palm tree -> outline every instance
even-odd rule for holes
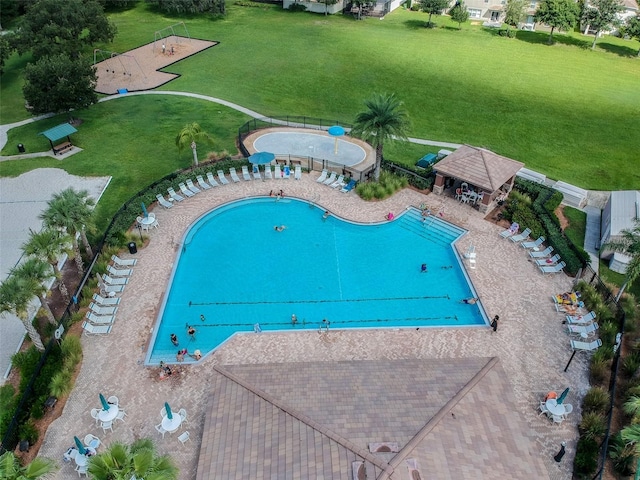
[[[69,301],[69,295],[61,273],[58,267],[58,259],[64,254],[69,252],[68,246],[71,242],[70,236],[58,230],[46,229],[38,233],[31,230],[29,238],[22,248],[25,254],[30,255],[45,261],[52,265],[56,279],[58,280],[58,287],[61,293],[67,302]]]
[[[178,469],[169,455],[157,456],[153,442],[147,438],[136,440],[133,444],[129,445],[118,442],[112,442],[106,451],[89,458],[88,472],[94,480],[130,479],[135,478],[149,480],[174,480],[178,478]]]
[[[20,465],[19,461],[15,456],[13,452],[8,451],[0,456],[0,478],[8,480],[32,480],[41,479],[58,469],[53,460],[39,457],[37,457],[30,463],[24,467]]]
[[[632,424],[622,429],[620,433],[623,441],[628,445],[633,445],[635,448],[635,454],[638,458],[637,462],[635,479],[637,480],[640,475],[640,424]]]
[[[33,257],[11,270],[11,273],[19,278],[35,280],[32,284],[35,289],[31,292],[39,298],[42,309],[45,311],[49,324],[58,325],[52,311],[47,301],[48,288],[44,286],[44,282],[54,276],[51,265],[39,258]]]
[[[370,99],[364,102],[368,110],[357,114],[351,134],[373,145],[376,149],[376,162],[374,174],[375,181],[379,181],[380,170],[383,154],[383,146],[385,142],[396,139],[407,140],[407,131],[409,127],[407,112],[401,108],[402,102],[396,98],[394,94],[376,94]]]
[[[198,123],[194,122],[184,126],[177,136],[175,142],[180,153],[188,144],[192,150],[195,167],[198,165],[198,160],[196,148],[196,141],[204,141],[208,143],[213,143],[213,139],[210,135],[203,131]]]
[[[44,347],[40,335],[32,324],[29,318],[28,309],[30,302],[33,297],[33,293],[35,280],[22,278],[11,275],[0,285],[0,313],[8,312],[13,313],[21,320],[27,332],[35,347],[40,351],[44,351]]]
[[[625,281],[618,293],[616,300],[619,300],[626,287],[632,284],[636,279],[640,277],[640,219],[634,219],[635,224],[633,228],[629,229],[625,229],[620,232],[621,238],[618,240],[612,240],[606,243],[601,246],[601,251],[610,250],[627,254],[632,258],[627,266]]]
[[[92,231],[96,228],[93,223],[93,208],[95,204],[94,200],[88,196],[88,192],[85,190],[77,191],[72,188],[68,188],[54,195],[48,203],[47,209],[40,214],[39,218],[43,220],[45,226],[51,228],[64,229],[72,237],[76,263],[80,272],[83,273],[83,266],[77,239],[77,233],[81,238],[87,255],[91,258],[93,256],[91,247],[86,236],[86,230]]]

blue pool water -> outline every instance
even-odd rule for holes
[[[158,319],[146,362],[174,361],[178,348],[199,349],[203,355],[213,350],[236,331],[253,332],[255,324],[259,324],[262,331],[293,329],[318,329],[326,317],[330,323],[330,329],[357,328],[460,326],[485,325],[485,317],[479,305],[465,305],[459,300],[476,295],[451,244],[466,232],[432,215],[423,225],[419,211],[412,208],[391,222],[369,225],[356,224],[333,217],[323,220],[323,210],[313,204],[293,199],[259,198],[234,202],[216,209],[203,216],[186,233]],[[196,328],[195,339],[187,336],[187,324]],[[179,347],[174,347],[169,339],[174,332],[180,341]],[[286,230],[279,232],[274,230],[275,225],[286,225]],[[427,263],[428,272],[421,273],[422,263]],[[292,314],[297,316],[297,324],[292,325]]]

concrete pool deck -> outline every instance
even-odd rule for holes
[[[83,337],[84,360],[76,385],[65,406],[61,417],[51,424],[39,454],[56,460],[62,467],[54,478],[72,478],[76,475],[71,464],[62,464],[62,455],[73,442],[73,435],[95,434],[107,444],[116,440],[127,442],[143,437],[153,438],[161,454],[170,454],[180,469],[180,479],[195,479],[200,453],[200,440],[205,432],[205,413],[209,398],[224,393],[211,390],[216,374],[214,365],[230,365],[360,360],[435,359],[474,357],[499,357],[513,392],[516,406],[536,447],[535,456],[543,461],[550,479],[570,479],[580,417],[580,402],[588,387],[588,356],[578,353],[566,374],[563,369],[571,354],[568,337],[551,301],[551,295],[570,289],[571,279],[563,275],[542,276],[521,247],[498,237],[499,228],[469,206],[450,199],[406,189],[382,202],[364,202],[353,193],[345,194],[315,182],[316,173],[303,175],[302,181],[281,180],[241,182],[206,191],[167,210],[154,207],[160,227],[149,232],[150,244],[136,255],[139,261],[123,294],[115,325],[108,336]],[[317,332],[297,332],[260,335],[237,335],[199,365],[186,367],[168,380],[159,381],[157,368],[147,368],[142,365],[149,339],[183,233],[196,218],[217,205],[237,199],[266,194],[273,188],[282,188],[285,194],[313,201],[339,216],[365,222],[380,221],[388,211],[399,212],[409,206],[426,202],[433,212],[443,211],[445,219],[470,231],[456,246],[461,254],[473,243],[478,254],[477,269],[467,271],[490,316],[500,314],[501,321],[496,335],[489,329],[362,330],[333,332],[333,342],[319,341]],[[185,407],[189,416],[188,430],[192,441],[184,447],[177,441],[177,434],[161,437],[153,427],[160,422],[160,410],[167,400],[175,410]],[[574,405],[574,411],[562,425],[552,425],[547,418],[538,415],[538,403],[547,391],[567,388],[572,388],[568,401]],[[99,407],[98,393],[118,396],[127,413],[126,423],[116,423],[113,433],[103,433],[90,416],[90,409]],[[567,454],[561,464],[552,461],[561,441],[567,441]],[[246,246],[230,245],[225,255],[247,255]],[[500,454],[484,460],[500,465]]]

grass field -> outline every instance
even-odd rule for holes
[[[358,23],[349,17],[284,12],[277,7],[251,8],[229,6],[226,18],[219,20],[197,17],[178,18],[154,13],[142,1],[134,8],[111,15],[119,30],[115,43],[99,47],[121,52],[153,40],[153,32],[184,19],[192,37],[221,41],[219,45],[166,69],[183,75],[161,89],[189,91],[220,97],[268,115],[308,115],[350,122],[363,107],[363,101],[374,92],[396,92],[406,105],[412,121],[410,136],[486,147],[526,163],[527,167],[585,188],[606,190],[636,188],[640,183],[637,154],[640,149],[640,91],[638,85],[640,62],[635,56],[639,42],[607,38],[599,40],[599,51],[589,51],[590,38],[577,35],[562,37],[556,46],[546,46],[546,33],[519,32],[516,40],[498,37],[495,32],[466,24],[460,32],[445,18],[436,19],[441,28],[424,29],[425,14],[400,9],[382,20],[367,19]],[[2,123],[24,118],[18,70],[25,59],[10,58],[2,85]],[[386,153],[393,160],[412,164],[429,148],[393,146]],[[139,112],[129,111],[139,124],[153,122],[153,118],[143,118]],[[196,111],[190,121],[206,122],[204,115]],[[139,144],[147,141],[144,135],[137,136]]]

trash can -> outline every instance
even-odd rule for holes
[[[17,146],[19,153],[25,153],[26,150],[25,149],[24,145],[21,143],[20,142]]]
[[[129,252],[132,254],[136,254],[137,252],[137,247],[135,242],[130,242],[128,245]]]

